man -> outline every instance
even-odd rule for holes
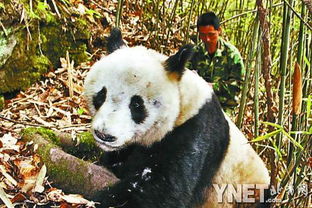
[[[208,82],[213,83],[213,88],[218,97],[222,107],[226,110],[231,110],[239,104],[238,96],[242,87],[245,72],[242,58],[237,48],[219,37],[221,32],[220,21],[216,15],[212,11],[199,16],[197,23],[197,29],[199,33],[199,38],[203,41],[194,48],[195,53],[188,66],[190,69],[194,70]]]

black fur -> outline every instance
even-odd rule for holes
[[[107,39],[107,49],[109,54],[122,47],[126,45],[122,39],[121,31],[117,28],[113,28],[110,34],[110,35]]]
[[[129,107],[133,121],[137,124],[139,124],[143,122],[147,116],[147,111],[144,105],[144,101],[141,96],[136,95],[132,97],[130,102]]]
[[[132,145],[125,149],[120,151],[106,153],[102,161],[104,166],[109,167],[122,181],[98,193],[98,197],[93,199],[102,203],[98,207],[105,208],[110,207],[137,208],[192,208],[204,202],[203,190],[211,185],[211,181],[221,163],[229,143],[229,127],[215,95],[213,95],[212,101],[208,102],[200,109],[199,113],[189,120],[169,133],[159,142],[154,144],[150,147],[145,147],[138,145]]]
[[[180,77],[182,76],[184,71],[185,71],[185,65],[188,60],[192,57],[193,53],[193,46],[189,44],[187,44],[179,49],[179,50],[175,55],[171,56],[166,60],[164,65],[166,70],[170,72],[174,72],[180,75]]]
[[[106,99],[107,90],[104,86],[94,97],[93,95],[93,99],[92,101],[94,106],[97,111],[105,101]]]

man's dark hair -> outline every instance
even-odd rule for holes
[[[214,27],[216,30],[219,29],[220,25],[220,21],[218,17],[216,16],[214,12],[208,12],[206,13],[205,13],[199,16],[198,20],[197,21],[197,28],[198,30],[199,26],[205,26],[210,25],[214,26]]]

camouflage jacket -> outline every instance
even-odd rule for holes
[[[193,57],[189,63],[187,67],[192,70],[196,70],[198,74],[204,78],[208,82],[213,83],[214,90],[218,97],[221,104],[224,109],[236,107],[239,103],[238,98],[242,85],[244,78],[245,71],[242,58],[237,48],[220,38],[219,38],[218,42],[218,46],[217,50],[213,56],[210,56],[205,48],[205,46],[202,42],[194,48],[194,53]]]

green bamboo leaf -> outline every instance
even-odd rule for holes
[[[280,150],[277,146],[275,141],[271,139],[269,139],[271,142],[274,148],[280,159],[282,159],[282,154]]]
[[[282,130],[282,133],[287,136],[288,140],[289,138],[290,140],[294,145],[298,147],[302,150],[304,150],[304,148],[300,145],[302,144],[300,144],[293,138],[284,130]]]
[[[79,115],[82,115],[85,111],[83,108],[79,108],[77,111],[78,116]]]
[[[261,123],[271,126],[272,126],[278,129],[283,129],[283,127],[281,125],[274,123],[263,121]]]
[[[282,129],[278,129],[278,130],[273,131],[265,135],[261,136],[258,137],[250,141],[251,142],[257,142],[268,139],[269,138],[274,136],[282,131]]]

